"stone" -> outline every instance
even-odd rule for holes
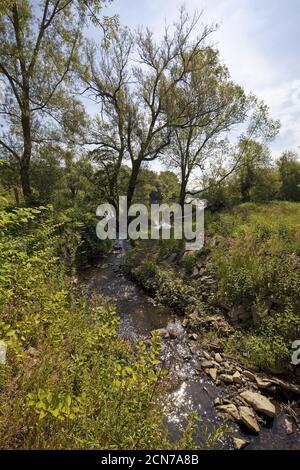
[[[273,404],[269,399],[259,393],[250,391],[249,390],[241,393],[240,396],[258,412],[272,418],[275,416],[276,412],[275,406]]]
[[[239,413],[237,408],[234,404],[230,403],[232,404],[222,405],[218,406],[217,408],[218,412],[223,413],[230,415],[230,417],[232,417],[234,421],[239,421],[240,419]]]
[[[218,397],[214,400],[214,404],[217,408],[217,406],[222,405],[222,401],[220,397]]]
[[[241,450],[243,449],[250,444],[250,441],[247,440],[242,438],[233,437],[233,445],[235,450]]]
[[[211,358],[211,356],[207,353],[209,352],[203,351],[203,356],[208,360],[212,359]]]
[[[261,377],[257,375],[255,375],[255,380],[257,384],[260,389],[267,389],[273,386],[273,382],[267,379]]]
[[[205,360],[201,362],[202,367],[205,368],[212,368],[213,366],[213,365],[212,361],[206,360]]]
[[[242,382],[242,377],[239,371],[237,371],[233,374],[232,378],[234,383],[241,384]]]
[[[252,381],[255,381],[255,375],[251,372],[247,370],[244,370],[243,373],[243,375],[247,378]]]
[[[216,381],[217,377],[217,369],[215,368],[211,368],[207,371],[209,371],[209,374],[213,380],[214,381]]]
[[[215,356],[215,361],[219,363],[223,362],[222,356],[218,353],[216,353]]]
[[[284,419],[283,426],[285,430],[288,435],[293,434],[294,430],[294,426],[292,421],[290,417],[285,417]]]
[[[197,340],[198,339],[198,335],[195,333],[193,333],[189,335],[189,338],[193,340]]]
[[[254,412],[252,408],[245,406],[240,406],[238,410],[239,412],[241,422],[251,431],[255,433],[259,433],[260,432],[260,428],[258,423]]]
[[[233,382],[233,377],[231,375],[225,374],[221,374],[220,376],[220,380],[221,380],[226,383],[228,384],[232,384]]]
[[[182,326],[185,328],[188,326],[189,322],[189,321],[186,317],[182,322]]]

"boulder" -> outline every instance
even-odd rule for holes
[[[242,382],[242,377],[239,371],[237,371],[233,374],[232,378],[234,383],[241,384]]]
[[[205,368],[212,368],[213,366],[213,362],[208,360],[203,360],[201,363],[202,367]]]
[[[253,381],[257,380],[255,379],[255,375],[251,372],[247,370],[244,370],[243,373],[243,375],[247,378],[252,381]]]
[[[249,404],[254,408],[254,410],[267,416],[272,418],[275,416],[276,412],[275,406],[273,404],[269,399],[259,393],[250,391],[249,390],[241,393],[240,396]]]
[[[209,374],[213,380],[214,381],[216,381],[217,377],[217,369],[215,368],[210,368],[208,371]]]
[[[237,408],[234,404],[230,403],[232,404],[223,405],[219,405],[217,408],[217,410],[218,412],[227,414],[235,421],[239,421],[240,419],[239,413]]]
[[[271,382],[273,381],[261,377],[257,375],[255,375],[255,380],[257,384],[260,389],[268,389],[273,386],[274,386],[274,382]]]
[[[218,397],[214,400],[214,404],[216,407],[222,404],[222,399],[219,397]]]
[[[226,383],[228,384],[232,384],[233,382],[233,377],[231,375],[225,374],[221,374],[220,376],[220,380],[221,380]]]
[[[247,440],[242,438],[233,437],[233,445],[235,450],[241,450],[243,449],[250,444],[250,441]]]
[[[255,433],[259,433],[260,432],[260,428],[258,423],[254,412],[252,408],[245,406],[240,406],[238,410],[239,412],[241,422],[251,431]]]

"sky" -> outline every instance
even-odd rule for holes
[[[280,119],[282,125],[280,133],[270,147],[276,159],[285,150],[300,151],[300,63],[299,56],[300,34],[300,0],[186,0],[182,2],[175,0],[114,0],[113,4],[106,10],[104,14],[119,14],[121,24],[134,28],[143,25],[147,26],[159,37],[163,30],[165,22],[172,24],[178,16],[178,7],[184,3],[189,12],[203,11],[203,20],[205,24],[218,23],[219,28],[213,39],[219,50],[222,61],[226,64],[234,81],[244,87],[246,91],[253,92],[269,106],[273,118]]]

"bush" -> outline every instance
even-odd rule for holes
[[[165,373],[159,365],[160,342],[156,337],[146,343],[140,342],[133,349],[126,340],[118,336],[119,321],[113,309],[101,298],[90,298],[88,310],[86,299],[77,293],[56,255],[58,239],[56,235],[57,227],[43,215],[43,210],[21,209],[10,213],[0,212],[0,339],[7,344],[7,364],[0,366],[0,448],[5,449],[160,449],[174,447],[167,439],[167,431],[163,421],[163,414],[158,395],[162,393]],[[182,440],[179,446],[191,445],[190,434],[185,444]]]

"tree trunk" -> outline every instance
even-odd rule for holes
[[[19,192],[17,187],[14,187],[13,190],[15,198],[16,205],[19,206],[20,203]]]
[[[139,173],[141,164],[141,160],[135,160],[133,163],[127,191],[127,202],[128,208],[131,206],[136,186]]]
[[[30,182],[30,163],[32,151],[31,121],[30,114],[30,108],[28,94],[29,96],[28,90],[26,93],[26,97],[24,101],[24,108],[22,111],[22,126],[24,147],[23,148],[23,153],[20,164],[20,171],[22,190],[24,198],[26,205],[31,205],[32,201],[32,194]]]
[[[29,174],[30,164],[29,165],[30,160],[28,159],[22,159],[21,162],[20,169],[20,173],[22,190],[26,206],[30,206],[32,202],[32,195],[30,183],[30,178]]]
[[[184,207],[184,206],[186,194],[186,182],[182,180],[180,190],[179,203],[182,208],[183,211]]]

